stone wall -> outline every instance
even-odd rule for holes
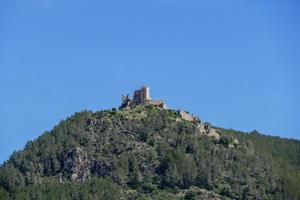
[[[142,86],[139,90],[134,91],[133,99],[130,98],[129,95],[122,95],[122,103],[120,107],[118,108],[123,109],[129,109],[133,107],[134,106],[141,105],[154,105],[164,109],[167,109],[167,107],[166,103],[160,100],[152,100],[152,98],[150,96],[150,88],[146,86]]]
[[[194,117],[188,113],[182,110],[179,110],[179,115],[180,115],[182,119],[189,121],[194,121]]]

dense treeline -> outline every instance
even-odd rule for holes
[[[88,111],[77,113],[61,123],[51,131],[45,133],[33,142],[28,142],[24,150],[15,153],[0,167],[0,199],[168,199],[293,199],[300,199],[300,142],[296,140],[291,140],[262,135],[255,131],[248,134],[232,130],[217,128],[220,138],[214,138],[200,133],[196,123],[181,120],[177,112],[170,110],[164,110],[151,106],[144,107],[140,106],[133,109],[120,111],[115,109],[93,113]],[[237,139],[239,143],[233,143]]]

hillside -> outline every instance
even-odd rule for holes
[[[77,113],[60,123],[50,131],[43,134],[35,140],[27,143],[24,150],[16,152],[0,167],[0,199],[300,199],[300,141],[262,135],[256,131],[247,133],[215,127],[210,127],[218,136],[202,132],[198,123],[185,120],[175,111],[149,105],[120,110],[115,109],[95,112],[85,111]]]

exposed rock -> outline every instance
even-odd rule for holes
[[[97,120],[95,119],[88,119],[87,122],[87,124],[91,126],[95,126],[97,122]]]
[[[199,130],[201,135],[205,135],[215,138],[217,140],[219,140],[220,136],[220,134],[215,130],[217,129],[211,128],[211,127],[209,123],[199,123],[197,126],[198,130]]]
[[[94,161],[92,171],[95,172],[101,176],[103,176],[108,175],[112,168],[111,165],[112,164],[106,161]]]
[[[70,178],[72,181],[79,182],[84,182],[89,178],[91,173],[90,168],[91,163],[89,157],[88,159],[87,153],[82,150],[81,148],[77,147],[69,153],[68,153],[64,163],[64,165],[66,169],[70,174]]]
[[[207,135],[209,133],[211,129],[209,123],[204,123],[204,129]]]

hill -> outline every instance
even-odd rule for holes
[[[28,142],[23,150],[14,153],[0,168],[0,199],[300,199],[300,141],[287,139],[262,135],[256,131],[245,133],[211,126],[210,128],[214,133],[202,131],[200,122],[189,121],[182,118],[177,111],[165,109],[152,105],[119,110],[115,109],[95,112],[85,111],[78,113],[61,122],[49,132],[43,134],[35,140]]]

